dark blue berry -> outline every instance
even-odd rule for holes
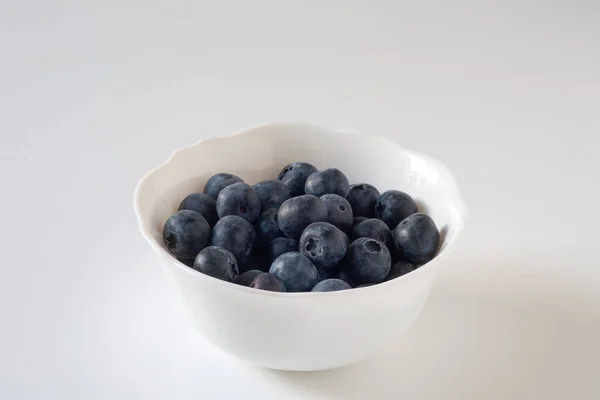
[[[407,262],[403,261],[398,261],[393,263],[389,273],[385,280],[388,281],[404,275],[415,270],[415,266]]]
[[[358,288],[366,287],[374,285],[373,283],[367,283],[365,284],[363,284],[361,285],[355,287]]]
[[[390,190],[383,193],[376,202],[375,209],[375,214],[378,219],[380,219],[387,224],[390,230],[395,229],[398,224],[405,218],[410,215],[418,212],[417,205],[411,196],[403,192],[395,190]]]
[[[278,209],[284,201],[291,197],[290,191],[285,184],[277,180],[265,180],[254,185],[253,188],[259,197],[261,205],[261,209],[263,212],[271,208]]]
[[[196,257],[193,266],[194,269],[205,274],[224,281],[233,282],[238,278],[239,272],[236,259],[231,252],[222,248],[214,246],[210,246],[203,249]]]
[[[303,292],[310,291],[318,281],[318,273],[317,269],[310,260],[298,252],[289,252],[283,254],[276,259],[271,266],[269,272],[275,275],[282,280],[286,288],[290,292]]]
[[[239,182],[243,182],[243,180],[237,176],[232,174],[226,173],[220,173],[213,176],[205,183],[204,192],[215,200],[217,199],[219,194],[222,189],[232,184]]]
[[[304,188],[307,177],[318,170],[311,164],[303,162],[295,162],[284,167],[278,176],[277,180],[281,181],[290,191],[291,197],[299,196],[305,194]]]
[[[256,247],[264,250],[273,239],[284,236],[279,227],[277,220],[277,216],[278,210],[271,208],[263,212],[254,223],[254,227],[256,234]]]
[[[285,237],[281,237],[273,240],[269,243],[266,251],[268,260],[270,265],[276,258],[285,253],[292,252],[299,252],[299,242],[293,239]]]
[[[349,182],[345,175],[339,170],[335,168],[331,168],[323,171],[318,171],[311,174],[305,182],[305,193],[319,197],[328,194],[336,194],[345,197],[349,188]]]
[[[249,270],[239,275],[236,281],[237,284],[244,286],[250,286],[251,282],[253,281],[255,277],[265,272],[258,270]]]
[[[394,232],[394,242],[399,254],[399,258],[404,261],[414,264],[421,265],[431,260],[437,252],[440,242],[440,234],[434,222],[428,215],[421,213],[417,213],[409,216],[400,222]]]
[[[350,186],[346,197],[352,208],[355,217],[364,217],[371,218],[375,216],[375,206],[380,194],[378,190],[373,185],[362,183],[364,184],[355,184]]]
[[[204,193],[192,193],[183,199],[179,206],[178,210],[187,210],[196,211],[204,217],[211,227],[217,222],[218,218],[216,210],[216,202],[213,198],[208,195]]]
[[[235,256],[239,266],[243,268],[244,264],[248,261],[253,249],[256,235],[252,225],[244,219],[238,216],[229,215],[222,218],[216,223],[211,232],[210,241],[210,245],[221,247],[231,252]]]
[[[320,268],[332,268],[338,264],[344,257],[348,243],[348,236],[332,224],[325,222],[317,222],[309,225],[302,234],[299,243],[300,252],[310,260],[316,266]]]
[[[353,217],[353,210],[348,201],[342,196],[334,194],[327,194],[320,197],[321,201],[324,203],[327,210],[327,222],[328,222],[334,225],[344,232],[348,234],[352,233]]]
[[[384,243],[392,255],[394,248],[392,233],[386,224],[381,220],[373,218],[372,219],[368,219],[362,222],[358,225],[354,227],[352,237],[353,240],[363,237],[371,238]]]
[[[389,273],[391,266],[391,256],[385,244],[376,240],[369,238],[358,238],[349,245],[344,262],[344,266],[345,270],[353,281],[358,285],[366,283],[379,283],[383,281]]]
[[[351,289],[350,285],[344,281],[340,279],[327,279],[317,283],[310,292],[328,292],[344,290]]]
[[[321,200],[317,197],[310,195],[304,195],[296,197],[290,198],[283,203],[279,209],[277,218],[280,230],[288,237],[298,240],[302,233],[307,226],[314,222],[325,221],[327,217],[327,209]]]
[[[255,277],[249,286],[253,288],[258,289],[277,292],[286,292],[286,288],[283,282],[276,276],[272,274],[268,273],[262,273]]]
[[[195,211],[186,210],[182,210],[177,212],[168,218],[163,228],[163,240],[166,247],[173,256],[182,260],[193,260],[196,256],[207,244],[210,233],[210,226],[204,217]]]
[[[216,202],[216,207],[218,215],[221,218],[230,215],[237,215],[247,220],[248,222],[253,223],[259,215],[261,209],[260,200],[254,189],[245,183],[239,182],[228,186],[221,190]]]

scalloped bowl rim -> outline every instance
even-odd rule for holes
[[[390,286],[402,279],[408,279],[427,272],[448,257],[462,231],[468,216],[468,210],[462,198],[456,179],[449,169],[440,161],[426,154],[406,149],[387,137],[361,133],[351,129],[329,129],[319,125],[303,123],[263,123],[239,130],[227,135],[205,137],[189,145],[174,150],[166,160],[146,173],[137,184],[134,194],[134,208],[138,224],[138,228],[144,238],[148,241],[152,248],[162,256],[168,256],[180,268],[199,279],[205,279],[209,283],[221,286],[225,289],[239,291],[250,295],[279,297],[283,299],[310,296],[351,296],[357,290],[376,290],[383,285]],[[436,169],[444,171],[445,175],[453,181],[454,185],[457,209],[459,214],[458,223],[454,225],[455,232],[454,237],[432,260],[406,275],[370,286],[348,290],[328,292],[276,292],[259,290],[214,278],[193,269],[184,264],[171,255],[165,248],[158,243],[150,232],[146,219],[141,211],[142,193],[147,184],[157,172],[168,166],[172,161],[183,153],[194,149],[212,140],[230,140],[243,135],[250,134],[257,129],[281,126],[287,127],[292,126],[302,126],[327,130],[327,134],[336,135],[368,136],[370,140],[379,140],[403,153],[410,154],[426,160],[434,165]]]

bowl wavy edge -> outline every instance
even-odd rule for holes
[[[456,179],[454,175],[447,166],[437,159],[426,154],[404,148],[389,137],[369,134],[369,140],[379,140],[403,153],[407,153],[426,160],[440,170],[452,181],[452,185],[459,215],[455,238],[433,259],[409,274],[371,286],[342,291],[324,292],[283,293],[258,290],[217,279],[201,273],[187,266],[175,258],[162,247],[154,238],[150,232],[148,224],[141,211],[142,192],[157,172],[167,167],[176,158],[210,141],[225,141],[234,139],[239,136],[249,134],[258,129],[278,127],[302,126],[308,128],[322,130],[332,135],[363,136],[368,136],[353,129],[342,128],[338,129],[330,129],[316,124],[302,123],[278,122],[276,123],[263,123],[242,129],[226,135],[203,138],[189,145],[183,146],[173,151],[166,160],[148,171],[138,182],[134,191],[134,209],[140,233],[153,249],[162,256],[170,257],[172,262],[190,274],[202,279],[207,279],[227,290],[238,290],[252,295],[267,296],[273,296],[283,298],[291,298],[309,296],[339,296],[350,295],[357,290],[363,291],[374,290],[383,286],[390,286],[399,281],[419,274],[428,272],[451,254],[462,232],[469,217],[468,209],[464,201]]]

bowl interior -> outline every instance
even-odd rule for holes
[[[152,171],[142,179],[136,192],[135,205],[142,232],[156,250],[166,252],[162,238],[162,227],[167,218],[175,212],[181,200],[189,193],[202,191],[205,183],[213,175],[222,171],[236,174],[249,184],[268,179],[275,179],[282,168],[292,161],[306,161],[321,169],[336,167],[343,171],[351,183],[370,183],[383,192],[390,189],[404,190],[417,201],[420,210],[431,216],[442,233],[442,242],[439,257],[443,255],[458,233],[462,229],[465,210],[455,181],[448,169],[439,162],[427,156],[406,150],[389,140],[381,137],[342,131],[334,131],[316,126],[301,124],[270,124],[248,129],[226,137],[209,138],[174,153],[167,162]]]

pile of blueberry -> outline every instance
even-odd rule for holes
[[[339,170],[334,168],[318,171],[312,164],[296,162],[286,166],[275,180],[264,180],[251,187],[235,175],[224,173],[213,175],[205,185],[203,193],[191,193],[180,203],[179,210],[166,221],[163,231],[164,242],[171,254],[195,270],[219,279],[259,289],[282,292],[328,292],[366,286],[396,278],[412,271],[433,258],[440,244],[439,230],[428,215],[418,212],[416,202],[406,193],[392,189],[381,194],[376,188],[366,183],[350,185],[345,175]]]

